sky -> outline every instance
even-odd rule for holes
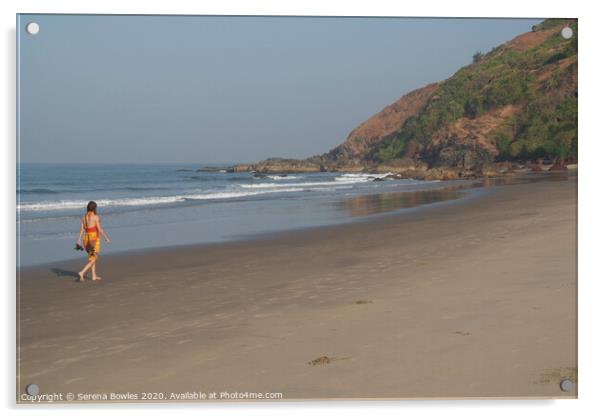
[[[326,152],[344,141],[351,129],[404,94],[423,85],[448,78],[461,67],[470,63],[476,50],[484,52],[528,30],[542,19],[325,18],[302,17],[135,16],[61,15],[19,15],[18,26],[19,157],[21,162],[70,163],[220,163],[253,162],[269,157],[303,158]],[[38,22],[40,29],[37,35],[26,34],[25,26],[30,22]]]

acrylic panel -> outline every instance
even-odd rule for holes
[[[491,19],[356,17],[73,15],[23,14],[17,16],[17,403],[284,401],[307,399],[575,398],[577,394],[577,56],[577,19]]]

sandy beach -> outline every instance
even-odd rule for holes
[[[577,361],[576,225],[577,207],[577,175],[558,180],[493,187],[479,197],[402,214],[378,217],[362,222],[263,237],[248,241],[128,253],[102,258],[99,267],[103,282],[78,284],[74,280],[83,260],[21,269],[18,300],[18,391],[32,382],[43,392],[82,393],[281,392],[284,400],[326,398],[462,398],[466,397],[553,398],[577,397],[577,387],[563,393],[558,386],[562,378],[576,379]]]

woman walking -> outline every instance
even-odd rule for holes
[[[101,280],[96,271],[96,264],[100,250],[100,235],[104,238],[107,243],[111,242],[100,225],[100,217],[96,214],[97,205],[94,201],[90,201],[87,206],[87,212],[81,220],[80,230],[77,242],[77,245],[81,247],[81,240],[84,235],[84,248],[88,254],[88,261],[82,270],[78,273],[79,277],[78,282],[84,282],[84,275],[90,268],[92,271],[92,280],[94,281]]]

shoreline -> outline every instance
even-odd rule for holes
[[[341,222],[312,226],[297,227],[286,229],[237,235],[230,239],[215,241],[181,244],[124,250],[106,255],[101,254],[103,261],[116,257],[143,256],[162,253],[168,251],[176,251],[189,249],[200,250],[209,246],[242,243],[248,243],[256,241],[277,238],[283,238],[301,233],[310,233],[324,229],[342,227],[359,223],[378,222],[381,218],[393,216],[408,216],[418,211],[425,211],[448,205],[457,205],[475,197],[470,194],[479,193],[475,190],[489,189],[489,187],[466,185],[447,185],[440,188],[399,191],[390,191],[382,193],[367,194],[358,196],[359,198],[386,195],[414,194],[418,195],[434,191],[449,190],[457,191],[463,196],[437,201],[423,203],[408,207],[402,207],[349,218]],[[62,263],[82,263],[86,256],[82,256],[35,264],[30,264],[20,267],[21,270],[37,269],[51,266]]]
[[[353,206],[347,202],[369,201],[365,197],[389,196],[384,203],[390,206],[395,203],[391,197],[400,191],[409,198],[397,199],[400,207],[432,201],[447,199],[441,192],[422,193],[423,199],[412,199],[411,195],[420,195],[419,190],[443,189],[445,183],[463,183],[459,182],[428,182],[393,180],[372,183],[368,177],[360,176],[311,176],[258,180],[248,176],[212,175],[208,179],[192,180],[190,185],[171,167],[167,184],[174,181],[183,183],[182,188],[173,191],[145,192],[140,195],[119,192],[95,195],[113,242],[102,251],[103,256],[126,250],[212,242],[233,241],[257,233],[341,223],[357,215],[357,205]],[[37,197],[17,208],[19,233],[17,237],[19,265],[24,267],[59,261],[80,258],[73,248],[78,218],[81,214],[79,208],[84,207],[87,201],[76,201],[73,196],[59,194],[46,202]],[[32,189],[59,193],[61,188],[51,189]]]
[[[195,245],[143,254],[114,254],[98,266],[105,279],[100,283],[74,283],[74,262],[64,262],[59,272],[31,266],[20,270],[20,347],[19,388],[34,380],[42,390],[73,391],[197,390],[282,391],[285,399],[352,398],[500,397],[575,398],[576,388],[565,394],[556,387],[558,378],[576,372],[576,176],[557,182],[538,182],[496,187],[496,192],[456,205],[423,209],[409,214],[388,213],[375,219],[243,241]],[[307,363],[326,355],[328,363],[312,366]]]
[[[500,185],[534,181],[550,181],[549,179],[556,176],[573,176],[573,173],[552,172],[548,173],[530,173],[503,177],[456,180],[459,184],[452,184],[446,183],[438,187],[369,193],[340,201],[357,199],[370,198],[377,196],[423,196],[433,192],[456,192],[462,196],[451,197],[404,206],[395,207],[371,213],[354,216],[349,216],[341,222],[289,228],[278,230],[239,234],[231,237],[213,241],[146,247],[139,249],[131,249],[121,250],[115,253],[101,254],[103,261],[116,256],[134,256],[173,249],[177,250],[192,247],[203,248],[207,246],[240,242],[246,242],[264,238],[275,237],[288,234],[296,234],[307,230],[309,231],[364,222],[371,222],[385,216],[404,216],[415,211],[427,210],[443,205],[450,205],[461,204],[468,199],[472,199],[475,193],[489,193],[475,190],[489,190]],[[20,266],[17,261],[17,271],[37,268],[50,267],[58,263],[72,263],[82,261],[86,258],[82,255]]]

